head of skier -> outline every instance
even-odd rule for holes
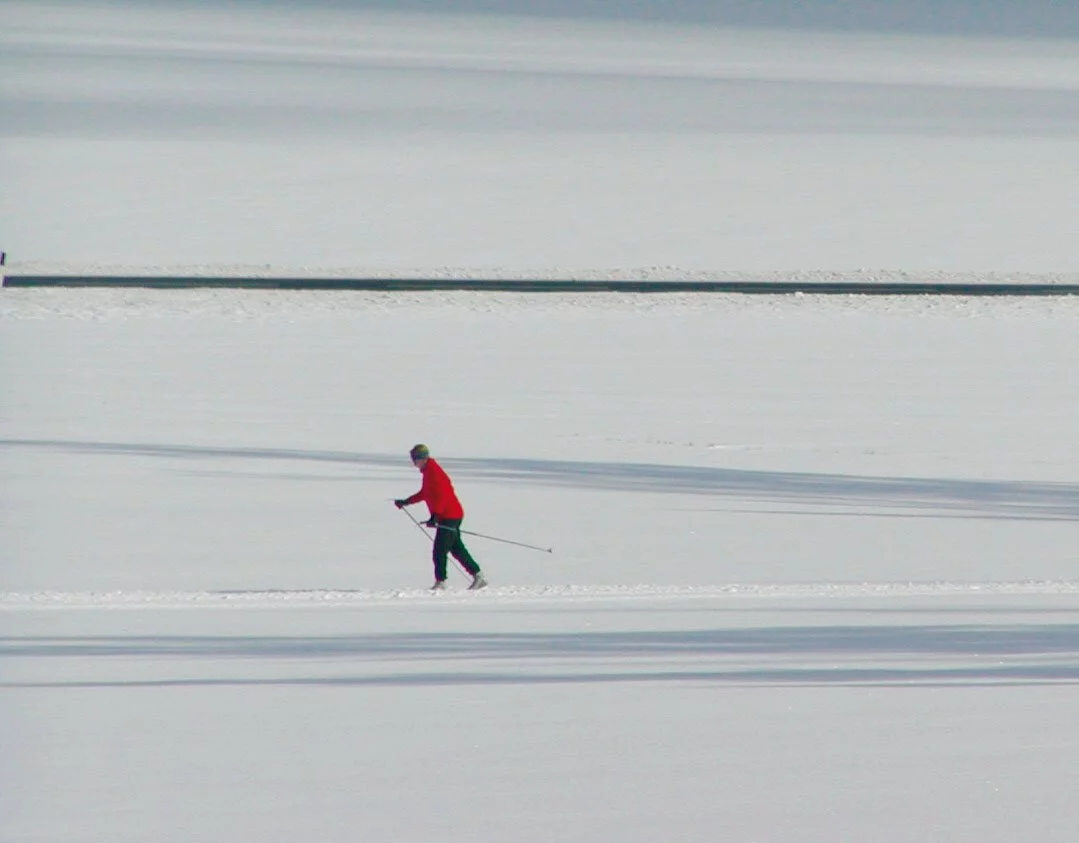
[[[430,456],[429,450],[427,446],[422,444],[416,444],[410,451],[410,457],[414,465],[421,470],[425,467]]]

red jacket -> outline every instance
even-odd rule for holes
[[[422,483],[420,491],[406,499],[406,503],[413,504],[422,501],[426,502],[431,515],[443,519],[462,519],[464,514],[463,508],[457,497],[451,480],[442,467],[432,458],[428,458],[422,470]]]

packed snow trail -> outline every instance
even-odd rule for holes
[[[717,586],[667,585],[572,585],[487,587],[481,595],[462,586],[432,595],[427,588],[384,590],[342,589],[296,589],[189,591],[41,591],[0,593],[0,610],[39,609],[199,608],[267,608],[325,606],[358,606],[399,602],[429,602],[437,604],[481,600],[486,603],[623,601],[646,599],[727,599],[750,598],[775,599],[871,598],[1043,595],[1070,595],[1079,593],[1079,581],[1017,581],[1013,582],[945,582],[760,584],[748,583]]]

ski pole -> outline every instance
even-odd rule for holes
[[[434,540],[433,535],[426,533],[421,522],[416,519],[407,509],[401,507],[401,509],[424,535],[428,537],[433,544]],[[457,566],[466,577],[470,576],[461,563],[454,556],[454,561]]]
[[[423,528],[422,524],[405,508],[401,508],[401,511],[405,513],[409,518],[423,534],[433,542],[434,541],[433,536],[429,535]]]
[[[490,540],[544,552],[553,553],[553,548],[545,548],[529,544],[492,536],[458,528],[446,526],[440,524],[436,529],[443,529]]]

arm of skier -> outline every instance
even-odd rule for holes
[[[395,505],[398,509],[420,502],[425,499],[425,498],[422,488],[420,491],[406,498],[393,500]]]

